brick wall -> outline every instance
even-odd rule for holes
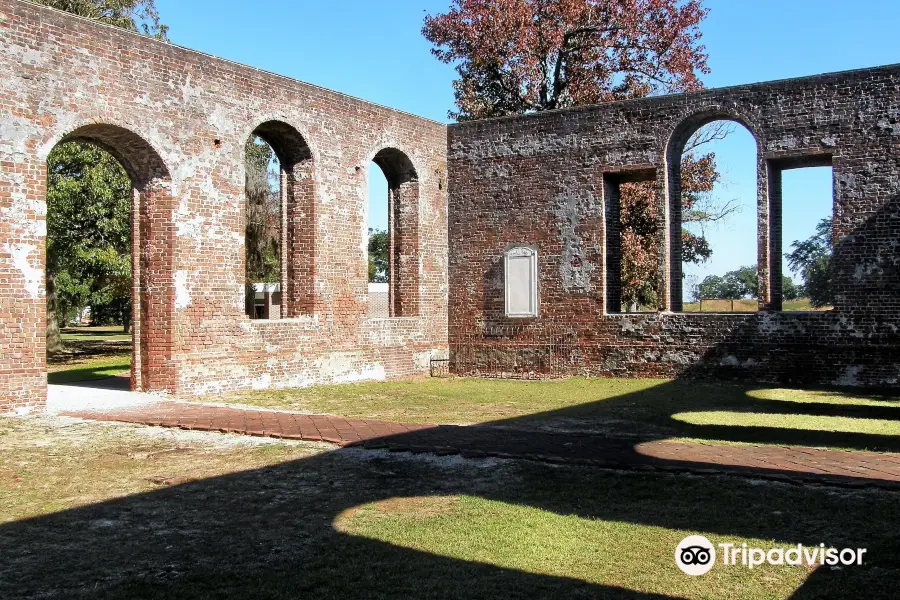
[[[566,373],[639,376],[712,375],[801,383],[896,386],[900,376],[900,65],[452,125],[448,131],[450,331],[451,354],[467,352],[466,360],[451,361],[460,371],[477,370],[479,355],[495,361],[498,350],[519,340],[533,340],[537,347],[570,334],[575,340],[563,362]],[[760,314],[682,314],[679,163],[684,141],[703,124],[727,118],[746,125],[758,142]],[[780,172],[786,168],[827,164],[833,165],[834,185],[836,307],[834,312],[806,314],[779,312],[781,271]],[[666,274],[660,286],[658,313],[621,315],[618,234],[618,186],[624,182],[649,180],[655,184],[659,220],[664,231],[659,260]],[[503,251],[514,244],[536,246],[539,254],[540,315],[536,320],[507,319],[504,312]]]
[[[46,157],[63,140],[84,139],[100,143],[122,161],[135,186],[135,249],[136,337],[135,384],[139,389],[188,394],[396,377],[426,372],[432,355],[446,355],[446,126],[333,92],[15,0],[0,0],[0,219],[0,412],[38,406],[44,401],[46,383],[44,274]],[[285,319],[261,321],[246,317],[244,292],[243,145],[253,132],[261,134],[278,153],[285,170]],[[393,208],[403,226],[396,260],[403,301],[397,318],[373,319],[368,316],[366,250],[367,168],[376,155],[404,168],[395,174],[398,205]]]

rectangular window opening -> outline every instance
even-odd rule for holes
[[[830,157],[823,157],[792,164],[780,165],[779,181],[780,230],[776,230],[781,246],[781,281],[771,282],[773,298],[781,297],[781,311],[786,312],[821,312],[833,310],[834,301],[832,283],[832,258],[834,235],[834,193],[833,170]]]
[[[603,177],[606,233],[605,247],[606,291],[606,314],[631,313],[657,313],[660,305],[659,291],[660,278],[665,275],[660,269],[659,258],[661,254],[662,232],[658,230],[658,219],[646,210],[647,204],[656,205],[656,169],[636,169],[628,171],[605,173]]]

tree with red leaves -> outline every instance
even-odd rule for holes
[[[533,112],[669,93],[702,89],[698,74],[709,73],[699,25],[708,13],[701,0],[455,0],[447,13],[426,17],[422,34],[436,46],[432,51],[442,62],[455,65],[459,78],[453,83],[458,110],[449,114],[459,121]],[[623,303],[655,307],[658,278],[658,250],[661,239],[651,184],[627,184],[621,189],[623,290]],[[699,155],[696,146],[724,135],[728,128],[721,127],[694,136],[687,146],[683,162],[682,188],[685,222],[707,222],[734,211],[733,205],[720,209],[711,205],[710,194],[718,177],[714,154]],[[704,237],[683,231],[685,261],[702,262],[712,254]]]

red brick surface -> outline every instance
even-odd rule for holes
[[[427,372],[431,356],[446,356],[446,126],[296,81],[16,0],[0,0],[0,309],[0,413],[43,404],[46,389],[44,272],[46,157],[61,140],[84,139],[103,144],[124,164],[137,191],[134,209],[136,349],[134,379],[137,389],[195,395],[247,388],[263,388],[405,376]],[[285,173],[285,320],[259,321],[244,316],[244,144],[253,132],[261,135],[278,151]],[[392,183],[392,215],[395,221],[395,318],[370,318],[367,314],[367,264],[365,254],[368,168],[376,156]]]
[[[592,465],[613,468],[724,473],[757,477],[855,486],[868,485],[900,488],[900,454],[820,450],[811,448],[737,445],[657,441],[636,444],[630,440],[591,435],[552,433],[486,425],[467,426],[401,423],[226,407],[183,402],[161,401],[154,404],[112,411],[86,411],[63,413],[68,416],[94,420],[125,422],[202,431],[212,431],[332,443],[340,445],[439,454],[460,454],[467,457],[498,457]]]
[[[853,71],[454,124],[448,133],[450,319],[451,367],[457,374],[485,373],[502,368],[524,374],[544,369],[551,360],[558,366],[556,375],[674,376],[699,375],[808,384],[897,387],[900,376],[900,65]],[[680,173],[678,166],[684,141],[700,126],[718,118],[744,123],[758,142],[757,246],[761,313],[735,315],[682,313]],[[819,313],[780,313],[783,246],[781,220],[781,172],[790,167],[832,165],[834,179],[835,311]],[[648,179],[656,188],[658,220],[664,233],[658,247],[662,274],[657,313],[621,315],[618,184]],[[517,245],[537,248],[540,307],[537,319],[511,319],[504,315],[504,252]],[[517,344],[534,346],[532,353],[512,350]]]

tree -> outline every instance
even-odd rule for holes
[[[251,136],[245,146],[245,168],[246,176],[245,185],[246,207],[245,251],[246,253],[248,294],[254,283],[277,283],[281,281],[281,221],[280,166],[273,150],[266,142],[257,136]]]
[[[656,93],[695,90],[702,87],[696,72],[709,73],[698,26],[707,13],[700,0],[515,0],[455,0],[447,13],[426,17],[422,34],[435,45],[433,54],[445,64],[455,63],[459,79],[453,83],[458,110],[450,115],[459,120],[479,119],[640,97]]]
[[[106,152],[89,144],[69,143],[54,149],[48,160],[47,213],[48,232],[47,255],[47,351],[52,354],[64,349],[59,330],[59,316],[65,323],[69,309],[81,307],[91,301],[99,302],[105,299],[120,306],[121,317],[126,329],[130,320],[130,291],[123,282],[130,279],[130,218],[131,184],[121,165]],[[168,28],[160,23],[154,0],[32,0],[37,3],[163,40],[167,39]],[[95,218],[94,224],[101,233],[80,239],[73,236],[70,227],[87,226],[87,214]],[[127,213],[121,212],[125,201],[128,207]]]
[[[758,283],[757,270],[756,266],[744,266],[725,274],[723,278],[723,286],[721,289],[721,297],[727,299],[758,298]]]
[[[389,281],[389,237],[386,231],[369,228],[368,255],[368,281],[374,283],[385,283]]]
[[[431,52],[442,62],[455,65],[459,78],[453,83],[457,109],[449,115],[460,121],[533,112],[703,88],[697,75],[709,72],[698,26],[708,12],[699,0],[455,0],[447,13],[426,17],[422,33],[435,46]],[[662,235],[656,215],[655,192],[651,184],[623,184],[620,191],[622,223],[622,299],[625,304],[656,305],[659,282],[658,250]],[[709,195],[718,179],[714,154],[700,155],[696,147],[725,133],[725,128],[711,134],[698,132],[686,147],[682,171],[682,198],[684,223],[701,223],[723,217],[736,207],[714,207]],[[701,263],[713,253],[706,239],[685,229],[682,233],[684,261]]]
[[[804,291],[802,286],[797,286],[791,277],[784,275],[782,277],[782,298],[785,300],[795,300],[801,297],[801,293]]]
[[[155,0],[32,0],[37,3],[101,22],[106,24],[141,33],[148,36],[163,40],[167,39],[168,27],[160,23],[158,12],[155,5]]]
[[[804,281],[803,289],[810,300],[812,306],[818,308],[834,304],[834,294],[832,284],[833,260],[833,223],[831,218],[824,218],[816,225],[816,234],[805,240],[792,242],[793,251],[786,255],[790,269],[800,273]]]
[[[702,280],[696,287],[693,297],[695,302],[705,299],[715,299],[723,297],[724,281],[722,277],[715,275],[709,275]]]
[[[132,184],[122,166],[107,152],[90,144],[72,142],[58,145],[48,157],[47,214],[47,266],[48,352],[61,351],[58,326],[67,320],[70,308],[80,309],[88,304],[109,304],[126,297],[129,302],[121,303],[120,322],[125,326],[130,319],[131,245],[131,222]]]

